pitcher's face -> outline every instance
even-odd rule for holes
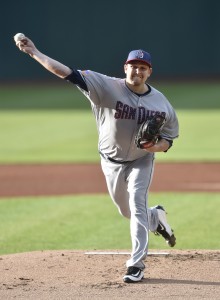
[[[145,84],[145,83],[150,76],[152,72],[152,68],[151,68],[146,64],[139,61],[135,61],[124,65],[124,69],[126,76],[126,81],[130,84],[136,86]]]

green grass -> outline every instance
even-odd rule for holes
[[[8,112],[0,113],[0,134],[1,138],[0,157],[0,163],[12,163],[21,162],[25,163],[38,162],[76,162],[80,161],[89,162],[98,160],[97,145],[97,133],[94,119],[91,112],[78,110],[77,112],[71,111],[25,111],[19,112]]]
[[[218,138],[220,130],[220,121],[219,123],[220,110],[199,110],[195,111],[191,110],[181,110],[177,112],[180,126],[180,135],[178,139],[174,140],[173,148],[170,149],[166,154],[162,153],[158,153],[157,156],[158,160],[165,161],[220,161],[220,139]]]
[[[61,80],[55,80],[53,84],[36,84],[31,83],[0,85],[0,110],[31,110],[35,109],[42,110],[46,110],[55,109],[59,110],[63,109],[70,110],[83,109],[90,110],[90,106],[84,95],[76,88],[71,84],[66,83]],[[213,82],[207,81],[195,82],[191,81],[187,82],[161,81],[152,81],[150,84],[164,93],[176,109],[194,109],[192,110],[202,109],[206,110],[213,109],[220,109],[219,94],[220,96],[220,87],[219,82]]]
[[[166,96],[175,108],[179,110],[195,110],[202,109],[206,110],[213,109],[220,109],[220,103],[219,99],[220,91],[220,86],[218,81],[213,82],[209,80],[205,81],[197,82],[192,80],[193,81],[183,82],[167,81],[157,82],[153,83],[152,85],[166,95]]]
[[[90,104],[82,94],[72,85],[61,82],[63,84],[51,85],[18,85],[0,86],[0,135],[1,139],[0,150],[0,163],[36,163],[65,162],[96,162],[100,160],[97,151],[98,140],[95,119],[91,111]],[[220,92],[220,84],[213,82],[203,83],[182,83],[160,82],[152,85],[161,90],[170,100],[177,111],[180,124],[180,137],[174,143],[174,147],[167,153],[156,154],[159,161],[220,161],[220,138],[219,140],[220,124],[219,120],[220,108],[219,96]]]
[[[87,101],[85,97],[74,85],[63,82],[59,80],[57,84],[27,84],[12,84],[4,86],[0,86],[0,111],[7,110],[5,111],[12,110],[16,111],[29,110],[78,110],[90,110],[90,106],[89,101]]]
[[[130,244],[129,221],[119,215],[116,208],[107,195],[81,195],[79,196],[39,197],[0,199],[0,217],[1,221],[0,226],[0,254],[16,253],[39,250],[74,249],[130,249]],[[150,207],[159,203],[164,205],[168,211],[168,219],[171,225],[175,228],[175,232],[177,237],[177,244],[176,249],[220,249],[219,233],[217,229],[219,224],[219,214],[216,208],[219,204],[220,194],[192,194],[168,193],[164,194],[156,193],[152,193],[150,197]],[[168,249],[163,239],[150,233],[150,249]]]
[[[99,162],[99,157],[97,149],[98,140],[95,120],[91,111],[80,110],[74,111],[44,111],[31,111],[26,110],[18,112],[14,111],[8,111],[0,112],[0,134],[1,138],[0,155],[0,163],[34,163],[65,162]],[[180,137],[174,141],[174,146],[166,153],[160,153],[156,155],[159,161],[220,161],[220,139],[218,138],[220,130],[219,114],[220,110],[199,110],[195,111],[187,110],[182,110],[178,112],[180,124]]]

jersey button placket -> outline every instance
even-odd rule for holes
[[[138,109],[141,105],[141,97],[138,96],[137,101],[137,107],[136,105],[137,111],[136,118],[135,122],[136,122],[135,124],[134,131],[132,139],[132,144],[131,142],[130,151],[128,152],[132,153],[135,152],[136,148],[135,141],[134,143],[136,132],[137,134],[138,126],[139,126],[138,123]]]

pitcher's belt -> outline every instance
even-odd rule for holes
[[[129,163],[132,161],[126,161],[116,160],[108,156],[103,154],[104,153],[99,152],[102,157],[107,160],[111,161],[111,162],[119,164]]]

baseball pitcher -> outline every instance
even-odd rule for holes
[[[143,50],[134,50],[130,52],[124,64],[125,78],[114,78],[89,70],[79,70],[70,68],[40,52],[28,37],[16,35],[16,44],[19,49],[29,55],[49,71],[63,79],[77,86],[89,101],[96,120],[98,135],[98,150],[100,154],[101,164],[111,198],[121,215],[130,219],[130,231],[132,246],[131,257],[126,261],[127,270],[123,278],[125,283],[140,282],[144,276],[145,262],[148,253],[149,231],[162,236],[170,247],[174,247],[176,240],[173,231],[167,221],[165,209],[160,205],[153,207],[148,207],[148,192],[153,177],[155,152],[166,152],[171,148],[174,139],[178,137],[178,119],[172,106],[163,94],[146,82],[152,73],[152,66],[151,55]]]

